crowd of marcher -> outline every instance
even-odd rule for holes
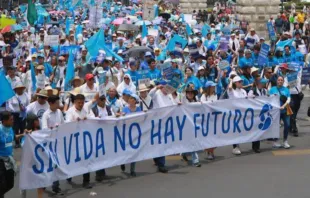
[[[53,129],[66,122],[111,116],[118,117],[137,112],[175,105],[184,105],[190,103],[206,103],[218,100],[264,96],[276,94],[280,96],[281,119],[284,127],[283,144],[276,139],[273,140],[273,147],[289,149],[288,135],[298,136],[296,119],[303,97],[301,80],[303,66],[309,66],[310,55],[302,52],[309,50],[310,32],[309,9],[288,14],[282,13],[275,19],[269,18],[277,35],[275,39],[270,41],[256,34],[255,30],[245,18],[237,19],[232,9],[222,6],[215,7],[212,11],[198,10],[193,12],[190,19],[182,12],[181,8],[161,1],[154,5],[154,17],[152,21],[142,20],[143,4],[138,1],[132,1],[127,6],[116,0],[112,2],[104,2],[100,5],[91,3],[87,6],[76,5],[67,7],[65,1],[55,1],[48,15],[40,16],[33,26],[26,23],[27,10],[20,7],[10,11],[1,10],[1,16],[15,19],[22,29],[5,31],[4,26],[0,35],[0,43],[3,47],[0,54],[0,65],[16,95],[4,103],[1,108],[2,112],[0,130],[0,198],[14,186],[14,174],[16,167],[13,157],[13,148],[22,148],[24,134],[48,128]],[[93,6],[102,10],[102,16],[99,25],[92,22],[91,18]],[[191,155],[192,164],[197,167],[201,166],[197,152],[181,154],[183,160],[188,161],[187,155]],[[165,157],[153,159],[160,172],[167,173]],[[271,44],[265,62],[259,60],[262,45]],[[56,34],[59,38],[59,45],[55,47],[50,45],[46,37]],[[207,160],[212,160],[216,157],[214,148],[205,150]],[[83,186],[90,189],[90,173],[83,174]],[[96,181],[101,182],[106,174],[105,170],[98,170],[96,174]],[[56,193],[62,193],[59,182],[53,182],[52,191]],[[241,145],[233,145],[232,154],[241,155]],[[260,142],[252,142],[252,148],[255,153],[260,153]],[[181,37],[180,41],[185,40],[185,44],[178,48],[178,42],[171,42],[175,37]],[[135,163],[130,163],[130,176],[136,176]],[[297,71],[297,76],[293,84],[288,80],[288,76]],[[42,197],[45,189],[38,189],[38,197]],[[177,81],[177,87],[171,86],[171,81]],[[300,65],[299,69],[293,68],[292,63]],[[224,63],[228,63],[225,68],[219,66]],[[74,76],[69,77],[72,67]],[[120,170],[125,171],[126,167],[122,165]],[[101,42],[93,44],[94,40]],[[67,182],[73,182],[70,177]],[[103,42],[106,48],[101,47]],[[174,44],[173,50],[169,47]]]

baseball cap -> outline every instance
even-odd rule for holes
[[[241,81],[243,81],[240,76],[235,76],[233,79],[233,83]]]
[[[145,53],[145,56],[152,56],[152,53],[148,51],[148,52]]]
[[[89,73],[87,75],[86,73],[85,80],[89,80],[95,77],[94,76],[94,75]]]

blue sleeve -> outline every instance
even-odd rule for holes
[[[276,90],[273,86],[269,91],[270,96],[271,95],[278,94],[278,90]]]
[[[197,89],[199,89],[203,86],[202,85],[199,79],[196,77],[197,87]]]
[[[2,144],[6,143],[6,139],[2,131],[0,131],[0,144]]]
[[[126,114],[130,112],[128,107],[127,106],[123,108],[122,112]]]
[[[136,112],[141,112],[142,111],[140,107],[137,107],[136,110]]]

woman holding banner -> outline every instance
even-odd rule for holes
[[[189,84],[186,89],[185,92],[185,96],[183,98],[182,103],[184,104],[188,104],[194,102],[198,102],[197,95],[198,97],[198,91],[193,88],[193,84]],[[201,167],[201,165],[199,161],[199,157],[197,152],[191,152],[192,164],[196,167]],[[182,156],[185,161],[189,161],[188,160],[186,156],[187,153],[183,153]]]
[[[247,93],[243,88],[243,79],[239,76],[235,76],[230,83],[227,91],[229,99],[234,99],[245,98],[247,97]],[[238,144],[234,144],[233,147],[232,153],[236,155],[240,155],[241,153],[240,149]]]
[[[280,118],[283,122],[284,124],[284,131],[283,142],[283,146],[285,149],[289,149],[290,147],[287,140],[288,139],[288,135],[290,124],[290,117],[292,113],[292,111],[289,105],[291,98],[289,89],[287,87],[283,86],[284,82],[284,77],[282,76],[278,76],[277,81],[277,86],[274,86],[270,89],[269,94],[272,95],[272,94],[279,95],[280,97],[280,107],[281,111]],[[280,145],[277,141],[274,141],[273,147],[277,148],[281,147],[281,143]]]

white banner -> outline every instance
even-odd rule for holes
[[[23,149],[20,182],[20,189],[30,189],[49,186],[56,180],[61,180],[101,169],[162,156],[202,150],[208,148],[217,147],[279,137],[280,124],[279,96],[261,97],[253,99],[237,99],[225,100],[209,103],[195,103],[188,105],[173,106],[140,113],[127,115],[120,118],[113,117],[102,120],[88,120],[64,124],[53,130],[43,130],[27,135]]]
[[[59,35],[45,35],[44,38],[44,45],[53,46],[58,46],[59,44]]]

